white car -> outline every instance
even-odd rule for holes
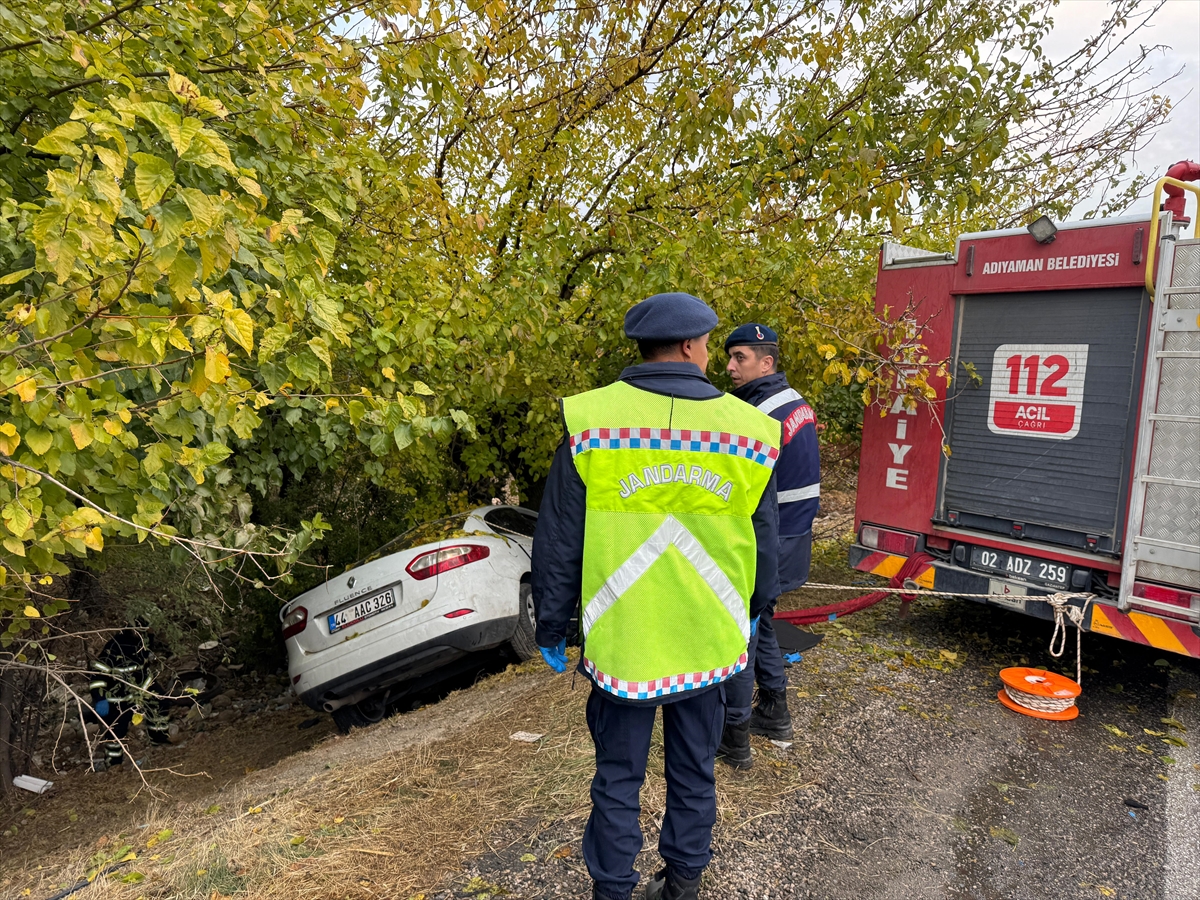
[[[531,548],[537,513],[516,506],[490,506],[416,527],[380,548],[365,560],[288,602],[280,612],[293,690],[310,708],[330,712],[341,731],[381,720],[391,700],[413,688],[474,664],[470,654],[507,644],[522,661],[538,654],[530,582]]]

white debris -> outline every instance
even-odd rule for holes
[[[34,793],[41,794],[53,787],[53,782],[26,775],[23,775],[13,778],[12,782],[14,786]]]
[[[791,747],[793,742],[771,739],[770,742],[774,745],[783,750],[787,750]]]
[[[542,734],[538,734],[522,731],[518,731],[510,736],[510,739],[514,741],[529,743],[535,743],[542,739],[545,736]]]

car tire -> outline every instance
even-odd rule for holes
[[[347,705],[334,710],[331,714],[336,726],[341,734],[348,734],[352,728],[370,726],[382,720],[386,713],[388,706],[388,697],[386,692],[362,699],[356,703]]]
[[[522,662],[540,655],[535,636],[536,623],[530,582],[521,582],[520,587],[517,625],[509,644],[513,652]]]

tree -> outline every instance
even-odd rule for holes
[[[619,325],[631,303],[661,289],[688,289],[714,304],[726,322],[754,316],[778,327],[795,382],[818,402],[824,383],[891,384],[870,302],[874,254],[884,237],[935,246],[957,231],[1061,212],[1119,169],[1121,156],[1162,121],[1170,106],[1156,96],[1123,94],[1146,58],[1104,76],[1105,49],[1141,29],[1154,11],[1120,0],[1100,35],[1064,64],[1045,61],[1039,49],[1053,0],[853,0],[847,3],[675,0],[568,5],[440,0],[46,3],[19,0],[0,9],[0,254],[0,395],[9,401],[0,429],[0,669],[52,671],[47,641],[71,628],[58,583],[70,558],[103,559],[105,543],[156,540],[248,587],[284,583],[327,526],[319,506],[268,521],[263,504],[285,484],[353,466],[353,476],[431,508],[489,498],[510,475],[527,494],[543,474],[562,431],[555,398],[610,381],[632,357]]]

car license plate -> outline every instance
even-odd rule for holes
[[[996,579],[989,579],[989,594],[993,595],[992,602],[1022,612],[1026,611],[1026,590],[1023,586],[1015,585]]]
[[[390,589],[382,593],[366,599],[328,615],[328,627],[331,634],[362,621],[395,606],[394,591]]]
[[[1063,563],[1053,562],[1001,551],[978,547],[973,547],[971,555],[971,568],[998,575],[1006,578],[1058,588],[1066,588],[1070,574],[1070,567]]]

